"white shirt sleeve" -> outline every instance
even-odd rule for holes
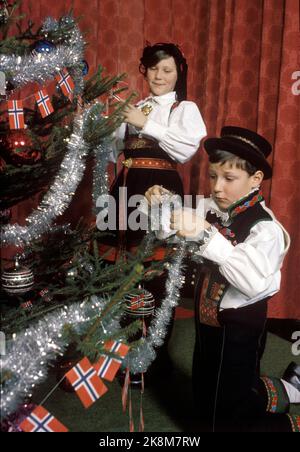
[[[201,140],[206,134],[206,128],[198,107],[194,102],[186,101],[182,101],[173,111],[170,116],[168,125],[162,125],[153,119],[149,118],[141,132],[145,135],[155,138],[159,142],[159,146],[170,155],[170,157],[179,162],[183,163],[190,159],[196,152],[199,146]]]
[[[109,157],[109,161],[116,163],[119,154],[124,148],[124,141],[126,129],[126,123],[122,123],[113,133],[111,136],[112,140],[111,146],[112,150]]]
[[[250,234],[244,242],[234,246],[223,235],[218,232],[214,234],[209,242],[205,245],[202,256],[218,264],[220,273],[226,278],[229,283],[245,295],[251,299],[268,290],[273,281],[273,279],[279,272],[289,244],[289,239],[285,240],[284,232],[278,223],[274,221],[261,221],[252,228]]]

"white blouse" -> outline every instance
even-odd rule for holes
[[[161,96],[151,96],[139,102],[136,107],[141,108],[146,105],[151,105],[152,110],[148,116],[146,123],[143,129],[138,129],[133,126],[129,125],[129,133],[156,139],[159,145],[171,158],[180,163],[188,161],[196,152],[199,146],[201,139],[206,136],[206,128],[200,112],[196,104],[190,101],[182,101],[171,113],[171,108],[176,100],[176,93],[173,91]],[[126,124],[124,123],[114,132],[114,141],[113,154],[110,159],[115,162],[118,155],[124,148],[124,140],[126,128]]]

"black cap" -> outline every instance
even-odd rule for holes
[[[255,132],[245,128],[230,126],[226,126],[221,129],[221,138],[207,138],[204,143],[204,147],[209,156],[214,150],[221,150],[229,152],[249,162],[259,170],[263,171],[265,180],[272,177],[272,169],[267,160],[267,158],[272,151],[272,145],[264,138]]]

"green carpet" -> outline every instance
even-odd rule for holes
[[[191,380],[191,374],[194,333],[194,318],[176,319],[172,335],[169,350],[175,368],[172,376],[164,375],[161,380],[146,387],[143,397],[143,407],[145,423],[145,432],[182,432],[195,431],[196,427],[192,423],[190,415],[192,403]],[[73,432],[125,432],[129,431],[128,422],[128,414],[122,413],[121,396],[121,388],[117,380],[111,383],[107,382],[108,392],[93,405],[89,409],[85,409],[75,394],[66,392],[60,388],[56,389],[44,405],[48,410]],[[291,360],[299,362],[299,357],[292,356],[290,343],[272,334],[268,334],[266,348],[262,363],[262,374],[280,376]],[[40,403],[49,391],[56,383],[56,375],[54,369],[49,372],[48,380],[38,387],[34,395],[34,403]],[[135,422],[135,430],[138,431],[140,396],[139,390],[132,390],[132,403]],[[300,406],[293,406],[292,410],[293,414],[300,414]]]

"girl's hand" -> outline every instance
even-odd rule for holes
[[[130,104],[125,107],[125,108],[123,112],[124,118],[124,122],[141,129],[143,128],[147,120],[147,118],[142,112],[142,111]]]
[[[155,186],[150,187],[145,194],[145,196],[150,206],[151,205],[158,204],[162,201],[161,200],[162,195],[166,194],[170,194],[171,196],[171,192],[163,187],[158,185],[153,185]]]
[[[211,225],[207,221],[196,214],[195,210],[191,209],[187,209],[183,208],[184,209],[179,209],[172,212],[171,217],[170,228],[177,231],[177,235],[180,237],[188,238],[190,239],[197,238],[203,230],[208,228]]]

